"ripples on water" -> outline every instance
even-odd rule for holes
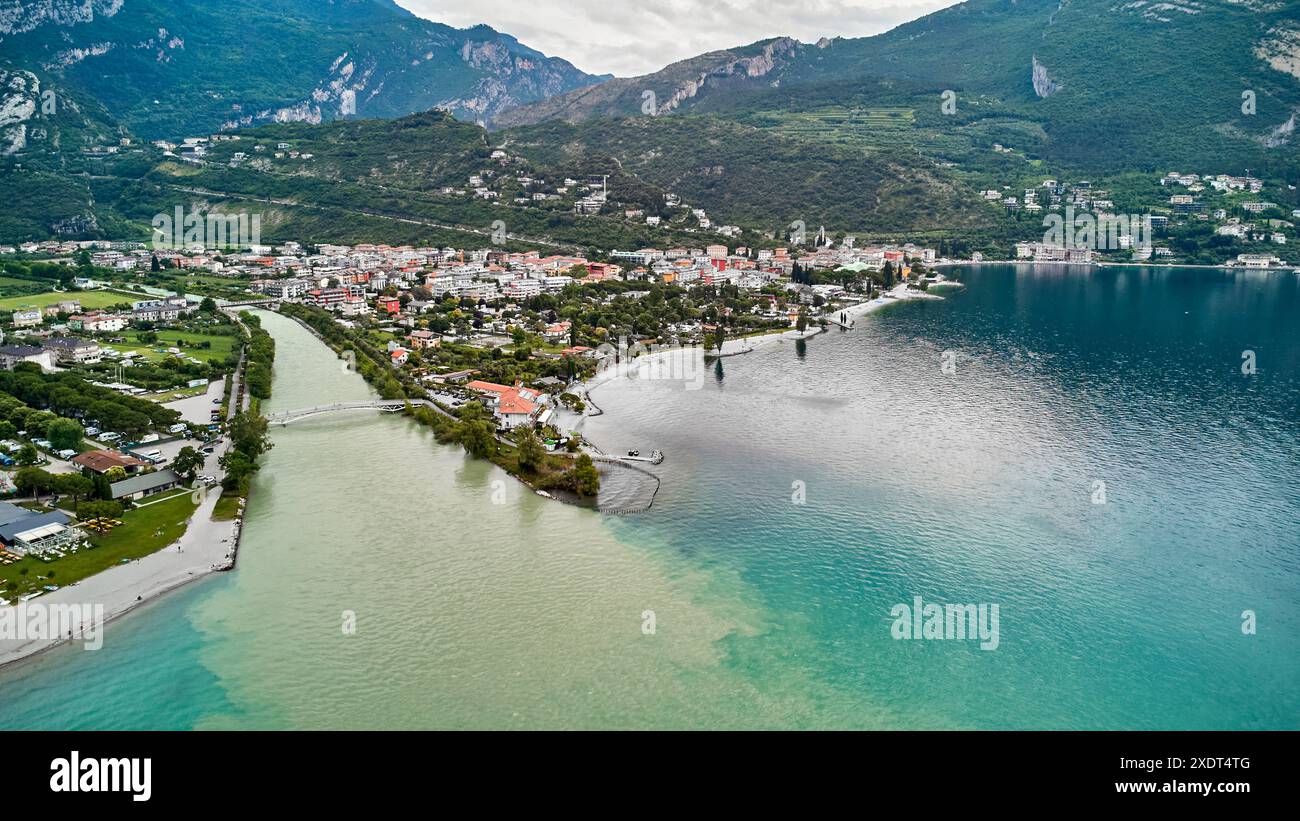
[[[649,514],[611,518],[540,499],[490,466],[470,460],[399,418],[332,418],[279,432],[256,488],[238,572],[201,583],[115,625],[102,652],[63,651],[4,673],[0,726],[137,727],[1298,727],[1300,707],[1300,492],[1296,425],[1300,383],[1296,277],[1130,269],[1090,272],[989,266],[963,273],[970,286],[941,302],[910,303],[858,321],[856,328],[725,360],[695,392],[646,381],[609,384],[595,393],[607,415],[587,420],[586,433],[608,451],[664,449],[663,485]],[[266,319],[279,343],[274,408],[365,396],[366,388],[288,320]],[[999,603],[1002,646],[988,653],[969,642],[892,641],[889,607],[917,595],[936,603]],[[1247,378],[1239,372],[1242,350],[1256,350],[1260,372]],[[358,633],[344,638],[338,624],[344,609],[357,612]],[[1259,613],[1259,635],[1240,634],[1243,609]],[[940,372],[942,352],[956,352],[957,374]],[[1106,504],[1092,504],[1095,481],[1106,482]],[[641,632],[647,610],[655,611],[656,634]],[[805,484],[806,504],[793,504],[794,482]]]
[[[805,668],[846,700],[888,706],[903,726],[1045,727],[1295,727],[1300,719],[1300,497],[1296,413],[1300,387],[1300,346],[1293,335],[1300,307],[1295,278],[1196,271],[1052,271],[988,267],[967,273],[969,287],[944,301],[903,305],[809,342],[802,358],[791,344],[725,361],[725,377],[694,393],[642,382],[611,385],[596,396],[609,415],[591,421],[587,433],[606,447],[660,447],[668,453],[664,486],[651,517],[618,523],[620,536],[638,542],[648,530],[696,561],[731,567],[782,626],[735,649],[737,658],[771,655]],[[894,642],[888,635],[889,608],[918,594],[933,602],[998,602],[1002,612],[1002,648],[990,654],[961,643]],[[1240,634],[1240,613],[1269,613],[1270,629],[1251,638]],[[1255,349],[1261,370],[1248,378],[1239,372],[1242,350]],[[942,374],[940,356],[955,351],[957,374]],[[806,483],[807,504],[790,502],[794,481]],[[1091,503],[1096,481],[1105,481],[1106,505]]]

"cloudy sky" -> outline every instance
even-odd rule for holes
[[[423,17],[460,28],[485,23],[549,55],[563,57],[588,73],[633,76],[653,72],[672,62],[704,52],[783,35],[811,43],[823,36],[864,36],[874,34],[943,7],[954,4],[955,0],[472,0],[397,0],[398,4]]]

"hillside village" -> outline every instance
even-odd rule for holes
[[[1026,224],[1048,223],[1054,214],[1068,225],[1090,224],[1089,235],[1074,242],[1046,237],[1041,241],[1016,242],[1016,259],[1040,262],[1085,263],[1119,261],[1199,264],[1224,262],[1228,267],[1267,268],[1295,264],[1297,259],[1286,246],[1300,216],[1300,209],[1289,210],[1261,196],[1266,183],[1252,176],[1186,174],[1174,171],[1157,178],[1141,178],[1145,184],[1126,181],[1123,190],[1107,190],[1088,181],[1065,183],[1046,178],[1039,186],[1014,193],[990,189],[979,194],[985,201],[1010,213],[1034,218]]]

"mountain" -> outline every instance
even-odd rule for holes
[[[965,143],[986,150],[996,141],[1031,158],[1097,172],[1192,166],[1209,171],[1269,170],[1282,177],[1300,166],[1294,140],[1295,116],[1300,109],[1300,28],[1296,3],[1261,0],[969,0],[872,37],[824,39],[812,45],[783,38],[699,56],[643,77],[615,80],[500,112],[493,125],[507,127],[556,120],[578,123],[609,116],[714,114],[834,142],[850,141],[863,146],[907,143],[941,160],[953,159],[944,151],[963,151],[943,132],[965,129]],[[656,106],[643,107],[648,91]]]
[[[342,117],[394,117],[438,107],[470,121],[487,119],[504,109],[600,81],[563,60],[550,58],[486,26],[460,30],[416,17],[389,0],[145,0],[38,0],[0,4],[0,59],[9,71],[24,70],[81,98],[99,101],[126,128],[143,138],[177,137],[266,122],[320,122]]]
[[[833,147],[811,152],[798,140],[721,118],[698,116],[607,118],[577,124],[554,122],[512,129],[493,135],[505,148],[543,166],[570,168],[574,174],[598,174],[615,168],[705,209],[714,221],[760,227],[780,236],[788,233],[790,223],[802,220],[811,232],[822,226],[839,231],[923,232],[945,228],[952,230],[990,225],[993,221],[959,207],[962,193],[950,174],[908,151],[884,150],[865,157],[861,152]]]
[[[660,116],[688,110],[703,97],[767,88],[778,82],[785,69],[802,61],[806,46],[791,38],[777,38],[738,48],[711,52],[675,63],[651,75],[615,79],[531,104],[504,110],[492,118],[492,126],[499,128],[532,124],[557,119],[575,123],[599,117],[647,115]]]

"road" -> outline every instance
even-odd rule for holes
[[[470,234],[490,238],[494,237],[494,231],[487,229],[473,228],[437,222],[432,220],[409,217],[401,217],[366,209],[354,208],[350,209],[335,205],[323,206],[286,199],[256,197],[251,195],[235,192],[227,192],[171,185],[172,189],[201,196],[222,197],[320,211],[338,211],[364,216]],[[504,239],[575,252],[582,250],[579,246],[506,233]]]

